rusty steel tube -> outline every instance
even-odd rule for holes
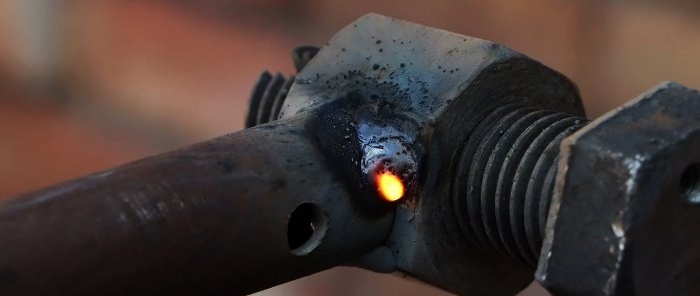
[[[354,263],[355,259],[384,242],[391,226],[392,213],[370,218],[359,214],[346,183],[317,149],[315,140],[304,130],[304,119],[291,119],[245,130],[172,152],[148,158],[0,203],[0,295],[232,295],[247,294],[335,266]]]

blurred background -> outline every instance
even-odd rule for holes
[[[375,12],[501,43],[526,54],[565,74],[578,84],[590,117],[594,118],[629,100],[662,81],[672,80],[700,89],[700,3],[691,0],[653,1],[543,0],[539,1],[411,0],[398,1],[380,0],[199,0],[146,1],[86,0],[5,0],[0,2],[0,199],[167,150],[242,129],[250,89],[263,69],[291,74],[293,70],[289,52],[296,45],[321,45],[342,27],[365,13]],[[444,292],[398,275],[381,275],[350,268],[338,268],[262,292],[263,295],[449,295]],[[520,295],[547,295],[541,288],[533,286]]]

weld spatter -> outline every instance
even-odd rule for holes
[[[409,62],[394,64],[374,64],[375,70],[368,69],[360,70],[351,70],[336,74],[318,73],[309,76],[305,79],[297,79],[298,89],[312,84],[315,88],[303,96],[312,97],[310,105],[308,101],[302,104],[287,103],[280,116],[283,117],[308,110],[310,106],[318,106],[326,103],[328,99],[328,93],[348,94],[340,96],[340,100],[348,101],[360,96],[363,102],[368,101],[382,102],[383,107],[388,107],[397,113],[418,115],[424,113],[419,111],[429,109],[431,113],[436,110],[435,103],[440,99],[429,92],[431,83],[406,74],[404,68]],[[413,119],[424,125],[427,119],[422,117]]]

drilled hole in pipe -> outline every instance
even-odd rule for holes
[[[683,196],[689,203],[693,204],[700,205],[700,163],[696,163],[689,166],[683,173],[681,177],[680,184]]]
[[[328,227],[328,219],[321,208],[315,204],[311,203],[303,203],[296,207],[289,216],[287,233],[289,248],[294,255],[303,256],[310,253],[319,246],[325,234]]]

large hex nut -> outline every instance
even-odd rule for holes
[[[585,114],[576,88],[567,78],[542,64],[499,44],[375,14],[370,14],[362,17],[342,30],[326,44],[298,75],[280,113],[282,119],[309,112],[320,112],[340,120],[326,120],[314,125],[337,130],[342,142],[347,123],[357,118],[359,126],[371,126],[360,121],[364,118],[387,125],[406,135],[401,137],[416,157],[418,193],[404,199],[397,209],[392,232],[387,240],[393,266],[414,277],[459,294],[478,295],[512,295],[532,282],[532,269],[499,254],[487,252],[470,243],[459,224],[460,218],[455,211],[451,176],[456,175],[465,143],[473,130],[492,110],[507,104],[526,105],[581,116]],[[351,166],[344,171],[349,184],[361,184],[361,179],[354,178],[358,169]],[[372,116],[354,116],[360,106],[371,107]],[[346,110],[352,117],[342,118],[324,110]],[[337,161],[351,161],[349,154],[332,153]],[[335,103],[334,108],[320,109]],[[329,144],[337,141],[324,139]]]
[[[555,294],[572,295],[659,295],[670,292],[660,290],[659,285],[675,286],[676,291],[687,293],[690,285],[698,286],[689,279],[688,273],[697,275],[700,260],[697,250],[684,257],[683,262],[667,263],[659,253],[680,252],[700,245],[697,232],[700,228],[698,206],[691,205],[682,199],[681,176],[687,167],[700,159],[700,93],[674,83],[665,83],[592,123],[565,140],[562,144],[558,174],[536,277],[539,282]],[[686,234],[696,231],[674,246],[664,247],[668,241],[653,241],[654,238],[671,238],[680,236],[667,235],[672,227],[677,234],[679,226]],[[660,273],[653,269],[655,264],[659,267],[673,265]],[[679,214],[678,219],[662,213],[672,211]],[[694,215],[679,209],[693,207]],[[667,278],[666,282],[660,283],[658,277]],[[695,224],[678,225],[679,221]],[[667,225],[649,225],[662,222]]]

